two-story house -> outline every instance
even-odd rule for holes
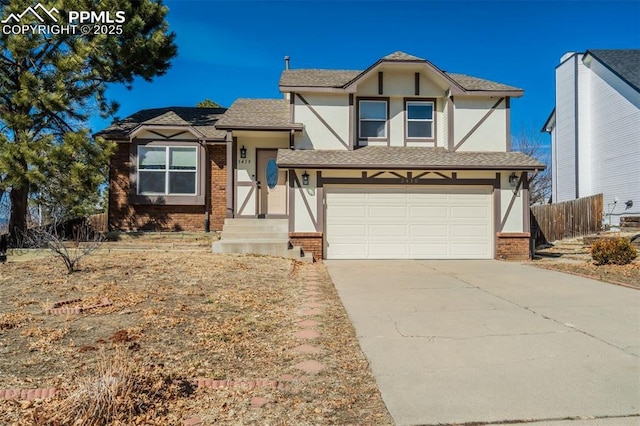
[[[604,223],[617,226],[622,215],[640,215],[640,49],[627,50],[589,50],[585,53],[570,52],[564,55],[555,70],[556,80],[555,107],[542,130],[551,134],[552,162],[552,198],[554,203],[602,193],[604,198]]]
[[[148,110],[104,130],[103,137],[118,135],[121,147],[112,163],[109,223],[113,228],[130,229],[143,226],[148,229],[203,229],[204,222],[217,230],[222,228],[224,218],[286,218],[291,241],[304,247],[317,258],[338,259],[525,259],[529,257],[529,214],[527,173],[545,168],[539,162],[510,148],[510,98],[523,96],[522,89],[466,75],[443,72],[429,61],[400,52],[383,57],[363,71],[307,69],[290,69],[288,59],[279,84],[284,99],[237,99],[223,115],[211,110],[206,120],[177,109]],[[225,201],[224,215],[219,203]]]

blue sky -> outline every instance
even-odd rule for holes
[[[398,50],[427,59],[445,71],[467,74],[525,88],[525,96],[512,102],[512,134],[524,127],[540,129],[554,105],[554,69],[564,52],[591,49],[640,48],[640,0],[627,1],[339,1],[175,1],[164,1],[170,9],[168,19],[171,30],[176,32],[179,52],[167,74],[149,83],[137,81],[131,91],[115,85],[107,93],[122,105],[117,116],[125,117],[141,109],[168,106],[192,106],[206,97],[228,107],[237,97],[279,98],[278,81],[284,65],[283,56],[290,55],[292,68],[364,69],[381,57]],[[94,132],[107,126],[109,121],[96,118],[91,121]]]

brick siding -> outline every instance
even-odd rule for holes
[[[119,143],[110,163],[110,175],[108,217],[109,230],[135,231],[139,230],[148,231],[205,231],[205,205],[155,205],[129,204],[130,181],[129,176],[131,164],[129,144]],[[210,230],[215,231],[222,230],[226,211],[226,145],[207,146],[210,161],[207,167],[210,172],[210,195],[209,199],[210,207]]]
[[[312,254],[315,261],[321,261],[323,256],[323,232],[289,232],[289,239],[294,246],[301,246],[304,251]]]
[[[498,260],[517,261],[525,261],[530,259],[530,233],[526,232],[522,232],[520,233],[497,233],[496,244],[497,242],[496,256]]]

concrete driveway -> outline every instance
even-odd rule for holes
[[[491,261],[326,261],[329,272],[354,326],[362,348],[368,359],[386,405],[398,425],[424,425],[466,423],[522,423],[565,425],[640,425],[640,291],[520,264]]]

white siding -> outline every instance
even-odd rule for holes
[[[578,133],[577,137],[578,145],[578,197],[582,197],[594,194],[592,186],[593,179],[591,163],[592,161],[592,143],[591,118],[592,114],[591,109],[591,93],[589,89],[591,85],[590,70],[583,64],[582,60],[577,60],[578,106]]]
[[[575,116],[576,98],[575,87],[575,62],[578,58],[574,55],[556,68],[556,146],[554,170],[556,174],[556,186],[553,196],[553,201],[557,202],[576,199],[575,172],[576,165],[575,158],[576,135]]]
[[[640,213],[640,94],[612,73],[596,60],[591,62],[591,80],[590,104],[591,142],[593,154],[590,166],[592,170],[592,194],[603,192],[605,213],[611,212],[611,225],[619,224],[619,214],[633,212]],[[625,204],[626,200],[633,200],[634,206],[630,209],[626,209]],[[605,223],[609,223],[609,218],[605,216]],[[616,197],[619,202],[613,204]]]

